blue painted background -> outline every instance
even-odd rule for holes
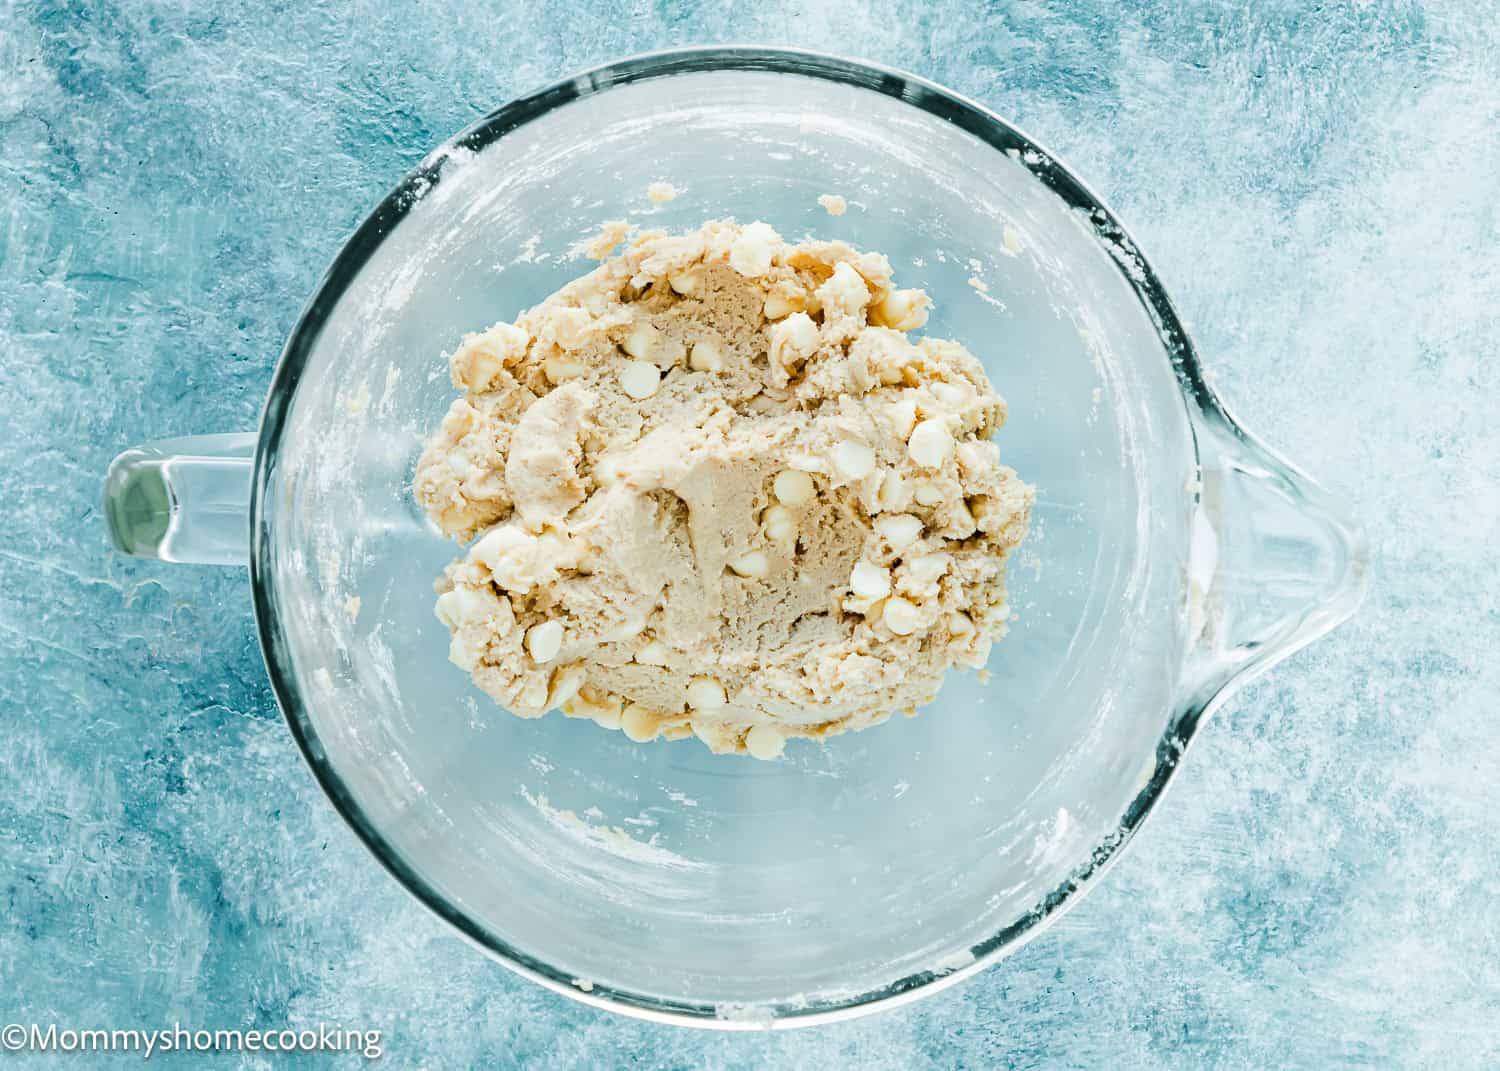
[[[1500,1063],[1500,275],[1500,27],[1490,0],[1143,3],[1128,12],[1107,0],[761,2],[728,19],[716,3],[637,3],[608,18],[570,0],[406,5],[318,0],[65,4],[0,2],[0,898],[0,1019],[82,1025],[279,1025],[334,1021],[387,1031],[387,1064],[404,1067],[880,1068],[1493,1067]],[[244,573],[130,562],[107,552],[95,503],[100,475],[116,449],[148,437],[252,427],[279,347],[321,270],[362,215],[432,144],[513,95],[586,65],[664,44],[727,40],[791,43],[851,53],[911,69],[979,98],[1063,154],[1128,220],[1185,314],[1220,387],[1249,425],[1355,503],[1376,545],[1373,592],[1360,618],[1237,696],[1208,727],[1172,793],[1106,883],[1044,936],[998,968],[919,1005],[844,1026],[779,1036],[715,1036],[625,1021],[552,996],[470,952],[378,871],[322,798],[280,722],[255,648]],[[335,1061],[218,1057],[216,1066],[321,1066]]]

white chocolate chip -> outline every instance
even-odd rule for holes
[[[600,693],[594,688],[582,686],[576,694],[562,705],[563,713],[569,717],[596,718],[601,714],[612,712],[618,717],[620,706],[618,699],[609,693]]]
[[[919,481],[914,490],[914,499],[918,504],[929,507],[939,505],[945,500],[945,496],[940,486],[929,481]]]
[[[679,295],[687,296],[696,292],[700,282],[700,275],[695,271],[685,271],[669,275],[668,280],[669,287]]]
[[[668,665],[668,651],[665,645],[659,641],[653,640],[645,644],[634,653],[634,659],[637,663],[662,667]]]
[[[876,308],[877,318],[883,325],[899,331],[910,331],[924,326],[927,322],[930,300],[925,292],[919,289],[907,289],[889,292]]]
[[[833,453],[833,465],[840,476],[849,481],[862,479],[874,471],[875,455],[872,447],[858,440],[846,439],[836,444]]]
[[[817,325],[806,313],[798,312],[785,318],[770,329],[770,357],[777,366],[789,371],[800,361],[810,356],[817,350],[820,339]]]
[[[586,370],[583,364],[568,355],[553,355],[544,361],[544,372],[548,381],[555,385],[563,383],[582,376]]]
[[[724,364],[723,353],[719,346],[713,341],[706,339],[701,339],[693,343],[689,357],[689,366],[693,371],[708,372],[717,372],[722,371]]]
[[[625,363],[619,374],[619,380],[622,390],[633,399],[643,400],[652,396],[656,393],[660,383],[660,373],[656,365],[644,360],[636,360]]]
[[[654,325],[646,321],[639,321],[634,324],[621,343],[622,348],[631,356],[641,361],[649,361],[653,359],[660,341],[660,333]]]
[[[558,563],[551,559],[550,548],[537,537],[529,535],[512,524],[503,524],[491,530],[470,549],[469,559],[485,566],[490,572],[493,580],[501,588],[523,594],[529,592],[536,583],[555,570]]]
[[[785,736],[777,727],[769,725],[756,725],[750,729],[746,736],[745,745],[747,752],[754,758],[767,761],[776,759],[783,754],[785,746]]]
[[[643,631],[646,621],[645,616],[637,611],[628,616],[617,625],[601,634],[600,638],[605,642],[614,643],[632,639]]]
[[[952,455],[955,443],[943,420],[929,419],[920,422],[913,431],[908,442],[908,453],[914,463],[931,469],[939,467]]]
[[[822,457],[811,453],[793,450],[786,455],[787,464],[790,469],[811,474],[827,474],[828,466]]]
[[[862,331],[851,348],[851,354],[857,353],[883,385],[896,385],[904,382],[913,363],[921,360],[921,353],[899,334],[883,327],[871,326]]]
[[[920,619],[919,609],[905,598],[897,596],[889,599],[884,603],[882,619],[886,627],[895,635],[908,635],[917,629]]]
[[[491,530],[475,543],[469,553],[469,557],[494,571],[495,563],[501,554],[515,547],[523,545],[532,538],[511,525],[502,525]]]
[[[896,469],[888,469],[883,473],[876,499],[880,511],[887,512],[902,509],[909,503],[911,491],[910,482]]]
[[[772,505],[763,512],[761,518],[761,530],[769,541],[787,551],[794,547],[797,535],[797,523],[795,515],[786,507],[781,505]]]
[[[525,637],[526,648],[533,660],[541,664],[549,663],[557,657],[561,647],[563,636],[563,629],[561,623],[555,620],[550,620],[529,628]]]
[[[488,388],[502,369],[520,359],[525,353],[530,340],[529,332],[511,323],[500,322],[481,333],[467,335],[452,359],[451,369],[454,385],[472,391],[482,391]]]
[[[936,400],[947,409],[956,411],[962,408],[969,400],[970,392],[961,384],[938,381],[930,384],[929,389]]]
[[[804,312],[797,312],[789,316],[773,330],[772,337],[781,339],[784,346],[797,355],[803,357],[810,356],[817,348],[819,341],[817,324]]]
[[[891,591],[891,579],[890,570],[861,559],[853,568],[850,580],[850,589],[854,595],[872,599],[879,599],[888,596]]]
[[[917,402],[911,398],[904,398],[887,406],[883,413],[886,423],[894,434],[903,440],[908,439],[917,422]]]
[[[738,742],[737,734],[727,726],[717,722],[712,722],[695,719],[691,723],[691,730],[713,753],[720,754],[736,750]]]
[[[966,538],[977,529],[977,521],[964,500],[960,499],[952,503],[946,531],[952,538]]]
[[[613,697],[614,701],[611,705],[602,706],[594,711],[591,716],[595,723],[604,729],[617,730],[622,729],[622,707],[617,697]]]
[[[710,677],[695,677],[689,683],[686,690],[687,703],[695,710],[715,710],[723,707],[727,700],[725,689],[719,681]]]
[[[647,742],[656,739],[662,718],[658,712],[636,703],[631,703],[625,706],[621,716],[621,727],[626,737],[635,742]]]
[[[780,320],[797,311],[801,311],[801,305],[777,294],[771,294],[766,297],[763,307],[763,314],[767,320]]]
[[[816,295],[827,311],[853,316],[859,315],[872,298],[869,289],[863,277],[848,263],[842,261],[835,265],[833,275],[815,291]]]
[[[921,537],[923,529],[922,521],[918,517],[908,514],[894,514],[877,517],[873,523],[875,529],[898,554],[910,547]]]
[[[884,480],[887,470],[883,471],[876,469],[854,485],[859,500],[871,514],[879,512],[879,492]]]
[[[739,576],[756,579],[765,578],[769,573],[769,560],[763,551],[751,551],[729,562],[730,568]]]
[[[548,693],[548,683],[546,677],[540,674],[527,674],[515,705],[510,708],[515,715],[524,718],[537,718],[546,713],[546,701]]]
[[[457,629],[466,623],[485,620],[487,608],[485,598],[472,589],[459,587],[439,595],[434,608],[437,618],[450,629]]]
[[[440,595],[434,604],[434,612],[439,621],[451,630],[457,629],[463,620],[461,589],[456,588]]]
[[[765,275],[770,270],[776,246],[780,243],[780,236],[765,222],[754,222],[744,227],[731,245],[729,257],[730,266],[742,276],[756,277]]]
[[[805,472],[792,469],[778,473],[773,482],[773,492],[778,501],[785,506],[795,508],[807,505],[815,498],[816,490],[812,478]]]
[[[906,564],[907,575],[915,582],[921,584],[930,584],[941,578],[947,571],[951,564],[951,556],[942,552],[934,552],[909,560]]]
[[[586,677],[582,663],[577,662],[561,667],[553,672],[545,705],[549,710],[562,707],[571,702],[577,694]]]

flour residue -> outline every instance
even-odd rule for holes
[[[639,840],[621,827],[594,824],[570,809],[562,809],[552,806],[545,795],[531,793],[523,786],[519,789],[523,797],[556,829],[575,841],[628,861],[655,866],[689,870],[706,870],[705,864],[686,858],[660,846],[657,842],[659,834],[653,834],[649,840]]]

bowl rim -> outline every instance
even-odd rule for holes
[[[423,905],[481,951],[529,980],[582,1003],[649,1021],[721,1029],[785,1028],[843,1021],[938,992],[998,961],[1038,935],[1095,884],[1161,797],[1198,725],[1226,696],[1227,688],[1172,713],[1156,749],[1155,767],[1113,831],[1082,860],[1069,880],[1055,888],[1024,916],[969,949],[971,960],[958,968],[920,971],[877,989],[809,1003],[789,996],[782,1003],[727,1010],[723,1005],[667,998],[580,980],[494,934],[468,916],[409,864],[369,819],[322,747],[295,681],[294,662],[277,607],[269,523],[264,507],[295,391],[317,339],[342,296],[387,235],[442,178],[442,167],[454,152],[482,150],[517,129],[569,103],[625,85],[679,75],[727,71],[779,73],[824,80],[891,96],[957,127],[1018,161],[1073,209],[1082,212],[1145,307],[1163,343],[1191,409],[1231,421],[1207,385],[1195,351],[1161,283],[1123,226],[1097,195],[1036,140],[979,103],[924,78],[891,67],[811,50],[756,46],[692,46],[647,52],[587,69],[515,99],[473,123],[434,149],[385,196],[340,249],[306,303],[279,358],[261,417],[252,484],[250,572],[257,631],[273,690],[302,756],[333,807],[390,875]],[[1198,450],[1196,417],[1188,422]]]

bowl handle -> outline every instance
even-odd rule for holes
[[[1187,614],[1190,636],[1195,640],[1186,675],[1198,706],[1205,707],[1229,685],[1241,683],[1342,623],[1358,608],[1368,584],[1368,549],[1362,529],[1342,504],[1301,471],[1246,432],[1221,409],[1214,408],[1199,422],[1199,494],[1192,525]]]
[[[245,433],[188,437],[154,442],[122,452],[109,466],[103,493],[103,509],[112,542],[119,551],[138,557],[199,564],[247,565],[249,556],[251,478],[257,435]]]

